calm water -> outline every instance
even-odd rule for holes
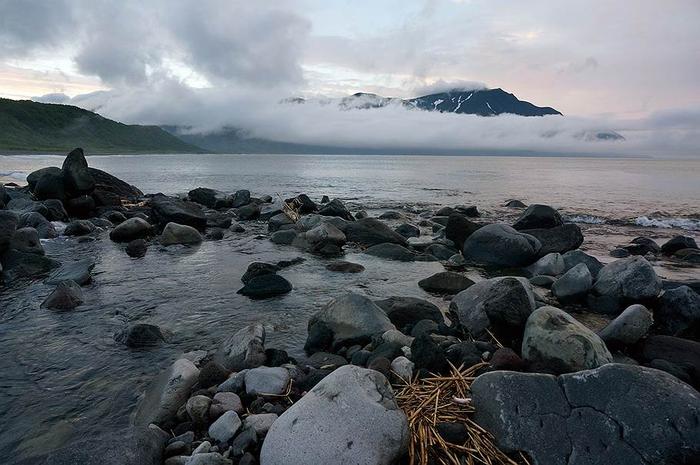
[[[237,294],[247,263],[258,260],[275,262],[300,255],[293,247],[275,245],[266,240],[266,225],[252,223],[245,234],[228,234],[223,241],[207,242],[195,248],[152,246],[145,258],[133,260],[101,232],[101,240],[89,244],[61,238],[43,243],[48,255],[65,262],[89,256],[97,259],[93,283],[84,288],[86,303],[74,311],[59,313],[38,308],[51,289],[39,281],[16,283],[0,290],[0,455],[2,463],[32,463],[42,451],[50,451],[75,438],[90,436],[126,426],[139,394],[150,379],[183,351],[215,348],[218,341],[248,323],[262,321],[268,327],[268,347],[284,348],[300,358],[307,320],[325,301],[350,289],[373,296],[408,295],[428,298],[446,310],[447,302],[427,295],[415,283],[443,268],[438,264],[389,262],[349,251],[346,259],[363,264],[367,270],[357,275],[326,273],[324,260],[305,255],[308,261],[280,272],[295,285],[292,294],[264,301],[251,301]],[[180,193],[201,185],[229,191],[247,187],[255,194],[290,194],[305,192],[318,201],[322,195],[346,199],[354,209],[361,206],[375,213],[388,208],[406,208],[412,211],[462,203],[478,205],[489,218],[513,217],[514,213],[500,207],[509,198],[552,204],[569,214],[631,220],[644,216],[667,221],[673,218],[692,228],[700,217],[700,161],[621,160],[617,159],[453,157],[151,155],[90,157],[89,165],[106,170],[148,192]],[[604,254],[611,242],[644,232],[662,240],[681,230],[586,224],[586,249]],[[158,323],[169,335],[166,344],[145,350],[130,350],[116,343],[112,336],[129,322]],[[37,156],[0,158],[0,179],[20,181],[33,169],[62,163],[62,157]],[[660,273],[678,273],[687,278],[698,277],[697,270],[673,270],[661,267]],[[479,278],[475,269],[469,275]]]

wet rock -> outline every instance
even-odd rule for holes
[[[9,246],[10,242],[18,226],[19,218],[17,214],[10,211],[0,210],[0,253]]]
[[[213,189],[200,187],[189,191],[188,196],[189,200],[200,204],[212,209],[221,209],[233,207],[233,200],[231,196],[222,192]]]
[[[403,214],[397,211],[390,210],[383,213],[378,216],[379,219],[388,220],[399,220],[404,218]]]
[[[315,212],[319,209],[318,205],[313,201],[305,194],[300,194],[293,198],[286,199],[287,203],[296,207],[297,211],[301,214],[307,214]]]
[[[474,284],[474,282],[462,274],[447,271],[437,273],[418,282],[418,285],[427,292],[452,295],[462,291]]]
[[[689,379],[689,383],[697,389],[700,388],[700,342],[690,340],[671,336],[655,335],[642,339],[634,348],[633,354],[636,359],[645,364],[651,365],[652,362],[664,361],[677,367],[686,374],[682,375]]]
[[[63,281],[71,280],[82,286],[83,285],[88,283],[92,280],[91,272],[95,265],[95,262],[89,258],[87,259],[83,259],[68,263],[64,263],[59,269],[54,272],[45,280],[45,284],[56,285]]]
[[[540,256],[557,252],[562,254],[568,251],[574,250],[579,248],[583,242],[584,238],[579,226],[572,223],[568,223],[561,226],[547,229],[532,229],[522,230],[521,232],[534,237],[540,242],[541,248],[539,252]]]
[[[482,226],[471,221],[464,216],[459,214],[450,214],[445,227],[445,237],[453,242],[458,249],[462,251],[465,241]]]
[[[234,208],[239,208],[245,206],[251,202],[251,196],[250,191],[243,189],[237,191],[234,193],[231,206]],[[271,197],[270,200],[271,202]]]
[[[15,212],[19,215],[30,213],[37,213],[46,218],[49,213],[48,209],[43,203],[23,198],[15,198],[6,204],[6,208]]]
[[[700,340],[700,295],[687,286],[681,286],[674,289],[666,290],[659,299],[657,307],[654,312],[656,328],[660,334],[684,337]]]
[[[268,231],[273,232],[278,231],[284,229],[291,229],[295,223],[284,213],[280,213],[271,217],[268,222]]]
[[[512,199],[507,201],[504,205],[505,207],[510,208],[528,208],[526,207],[528,206],[521,201],[516,199]]]
[[[348,221],[354,221],[355,219],[340,199],[334,199],[328,203],[323,205],[318,211],[318,214],[325,216],[334,216],[342,218]]]
[[[110,221],[112,224],[117,225],[127,220],[127,218],[122,212],[114,210],[113,210],[102,214],[102,217]]]
[[[150,205],[155,219],[162,227],[172,222],[177,224],[190,226],[199,230],[204,230],[207,222],[206,216],[200,207],[196,204],[191,202],[187,202],[174,198],[168,197],[162,194],[157,194],[150,198]]]
[[[209,437],[220,443],[225,443],[232,440],[242,425],[242,423],[237,413],[233,411],[227,411],[218,418],[209,428],[208,433]]]
[[[261,208],[259,204],[255,203],[251,203],[238,208],[236,211],[238,219],[246,221],[247,220],[254,220],[260,216]]]
[[[609,255],[614,258],[625,258],[630,256],[631,254],[629,251],[623,248],[617,248],[610,251]]]
[[[629,245],[623,247],[633,255],[641,255],[643,256],[649,253],[654,254],[660,253],[661,249],[657,243],[653,239],[645,237],[638,237],[631,240]]]
[[[556,277],[544,275],[537,275],[529,279],[529,281],[532,285],[541,287],[550,288],[554,283],[557,279]]]
[[[535,261],[541,246],[539,241],[530,235],[521,233],[504,224],[492,224],[483,227],[471,234],[464,244],[463,254],[466,260],[485,265],[512,267],[519,267],[528,265]]]
[[[47,174],[58,175],[62,176],[63,174],[61,168],[55,167],[46,167],[32,172],[28,174],[26,179],[29,189],[33,192],[38,182],[43,176]]]
[[[292,289],[291,283],[281,276],[274,274],[265,274],[253,278],[240,289],[237,293],[253,298],[266,298],[289,293]]]
[[[249,369],[243,369],[231,375],[227,380],[220,384],[217,388],[217,392],[223,392],[242,393],[244,389],[245,374]]]
[[[39,255],[44,255],[45,252],[41,243],[36,229],[29,227],[25,227],[16,230],[13,235],[8,248],[21,252]]]
[[[383,310],[392,324],[399,328],[403,328],[409,325],[413,325],[422,320],[431,320],[437,323],[444,323],[444,317],[439,308],[430,302],[420,298],[392,296],[386,299],[375,301],[375,304]]]
[[[517,355],[513,349],[506,347],[501,347],[496,350],[489,361],[491,367],[495,370],[503,370],[522,371],[525,367],[524,361]]]
[[[274,274],[279,271],[279,267],[273,264],[262,262],[254,262],[249,264],[245,273],[241,278],[241,280],[244,284],[248,284],[253,279],[257,277],[270,274]]]
[[[469,341],[465,341],[449,346],[445,353],[448,360],[456,367],[463,366],[467,368],[479,363],[482,361],[482,355],[483,351],[473,342]]]
[[[527,208],[516,221],[513,225],[513,228],[517,230],[540,229],[547,229],[556,227],[564,224],[560,214],[553,208],[546,205],[534,204],[527,207]]]
[[[266,335],[263,325],[256,324],[247,326],[243,328],[223,341],[219,347],[214,359],[228,370],[239,371],[246,368],[252,368],[260,366],[266,361],[264,345]]]
[[[558,276],[562,274],[566,271],[566,264],[561,254],[557,253],[549,253],[530,266],[526,268],[527,272],[532,276],[542,275],[553,276]]]
[[[269,204],[262,205],[260,209],[260,213],[258,217],[260,220],[267,221],[273,217],[280,214],[284,212],[284,203],[280,200],[273,203]]]
[[[11,281],[15,279],[45,274],[54,269],[60,266],[60,262],[44,256],[30,253],[22,252],[15,250],[9,250],[2,255],[2,270],[7,280]]]
[[[450,303],[450,313],[454,316],[453,320],[466,329],[472,336],[477,337],[483,334],[489,328],[497,335],[509,339],[515,335],[519,335],[529,316],[535,309],[535,298],[530,284],[525,278],[503,277],[478,282],[455,296]]]
[[[219,364],[213,361],[210,361],[200,368],[200,373],[198,382],[199,388],[207,388],[218,385],[228,379],[229,371]]]
[[[420,237],[420,229],[413,225],[408,223],[404,223],[396,227],[395,230],[396,232],[406,238],[416,237]]]
[[[83,236],[88,235],[95,231],[95,225],[91,221],[85,220],[74,220],[69,223],[66,227],[64,231],[64,235],[69,236]]]
[[[187,399],[186,407],[186,411],[193,423],[200,427],[206,425],[209,420],[209,411],[212,401],[209,397],[202,395],[196,395]]]
[[[417,322],[411,329],[411,336],[415,338],[422,334],[429,334],[438,333],[439,327],[437,323],[431,320],[424,319]]]
[[[477,206],[473,205],[469,206],[461,205],[455,206],[455,212],[463,215],[467,217],[480,217],[481,215],[478,210]]]
[[[149,384],[144,396],[140,401],[135,414],[135,424],[140,425],[146,425],[152,423],[164,425],[172,422],[176,415],[178,408],[186,402],[192,388],[198,380],[199,370],[191,361],[183,358],[176,361]]]
[[[675,236],[661,246],[661,250],[663,254],[668,255],[672,255],[678,250],[687,248],[698,249],[698,246],[696,242],[692,237],[684,236]]]
[[[224,237],[224,230],[219,228],[213,228],[209,230],[210,231],[206,234],[205,238],[209,240],[215,241],[222,240]]]
[[[595,334],[568,314],[557,308],[547,306],[536,309],[528,318],[523,337],[522,348],[522,356],[535,370],[558,374],[595,368],[612,361],[612,356],[602,340]]]
[[[568,271],[553,283],[552,290],[553,295],[561,302],[569,302],[584,298],[592,286],[593,280],[588,268],[584,263],[580,263]]]
[[[169,222],[165,227],[160,237],[160,243],[165,246],[180,244],[186,245],[199,244],[203,241],[201,234],[193,227],[185,225]]]
[[[288,369],[281,367],[269,367],[261,366],[247,371],[245,375],[245,386],[247,395],[281,395],[286,391],[290,380],[290,375]]]
[[[37,230],[40,238],[43,239],[56,238],[58,234],[54,226],[45,217],[40,214],[35,212],[20,214],[19,219],[18,228],[27,227],[31,227]]]
[[[593,370],[557,377],[540,374],[527,374],[498,371],[479,376],[472,385],[472,391],[476,422],[493,434],[499,447],[506,452],[524,450],[532,459],[534,464],[554,465],[665,463],[693,463],[691,458],[700,454],[700,427],[694,419],[700,415],[700,397],[696,391],[673,377],[660,371],[631,365],[611,364]]]
[[[414,261],[416,258],[416,254],[402,246],[394,243],[383,243],[374,245],[366,249],[363,253],[388,260],[403,261]]]
[[[369,342],[374,335],[382,334],[387,330],[395,328],[383,310],[366,297],[355,293],[348,293],[332,300],[311,318],[308,327],[311,336],[314,326],[320,326],[332,334],[332,338],[329,342],[332,347],[339,347],[343,345],[349,345]],[[309,337],[305,346],[306,351],[312,352],[329,348],[325,346],[318,347],[313,339]]]
[[[345,234],[333,225],[327,222],[324,222],[305,233],[305,239],[309,247],[309,252],[318,253],[325,256],[332,256],[342,252],[341,248],[346,242],[346,238]]]
[[[356,243],[364,247],[370,247],[378,244],[391,243],[402,245],[407,245],[406,238],[395,232],[385,224],[379,220],[372,218],[364,218],[348,224],[343,231],[345,234],[348,242]]]
[[[95,188],[95,180],[88,169],[88,165],[82,149],[76,148],[68,154],[62,165],[62,171],[64,182],[65,190],[69,197],[72,197],[84,194],[90,194]]]
[[[569,270],[580,263],[586,264],[593,278],[596,279],[600,270],[603,268],[603,264],[596,258],[587,254],[580,250],[571,250],[562,255],[565,265],[565,272]]]
[[[143,239],[153,234],[153,228],[150,223],[143,219],[138,217],[132,217],[117,225],[110,233],[110,239],[116,242],[130,242],[136,239]]]
[[[122,201],[137,202],[143,197],[143,193],[137,188],[114,176],[101,170],[93,168],[87,168],[95,181],[95,189],[92,194],[98,206],[117,206],[121,205]]]
[[[85,219],[93,216],[96,206],[94,199],[88,195],[82,195],[77,197],[69,199],[65,202],[65,207],[68,213],[72,216]]]
[[[340,260],[336,260],[326,265],[326,269],[330,271],[336,272],[347,273],[357,273],[361,272],[365,270],[364,266],[359,264]]]
[[[651,327],[653,322],[652,314],[644,305],[635,304],[628,307],[602,330],[599,333],[600,338],[609,345],[629,345],[634,344],[646,335]]]
[[[364,369],[350,365],[346,365],[331,373],[273,423],[262,446],[261,455],[261,465],[284,465],[300,463],[307,465],[324,465],[332,463],[338,465],[362,464],[371,465],[389,465],[396,462],[407,448],[409,431],[405,415],[397,406],[390,387],[385,377],[376,371]]]
[[[450,259],[455,253],[455,251],[441,244],[432,244],[425,248],[425,253],[433,256],[442,261]]]
[[[138,324],[133,324],[116,335],[115,338],[118,342],[122,343],[128,347],[134,348],[141,347],[146,347],[156,345],[164,340],[164,337],[159,327],[151,324],[140,323]]]
[[[617,314],[630,303],[643,303],[655,298],[661,292],[661,281],[648,261],[642,257],[636,256],[618,260],[604,266],[601,270],[589,296],[589,307],[595,312]]]
[[[32,190],[36,199],[40,200],[55,199],[65,202],[66,196],[63,171],[58,169],[58,172],[50,172],[43,175],[37,182]]]
[[[63,281],[56,286],[56,287],[43,302],[40,307],[57,310],[70,310],[80,305],[84,302],[83,294],[82,290],[78,284],[72,281]]]
[[[224,413],[228,411],[233,411],[239,414],[244,413],[244,408],[240,398],[235,392],[217,392],[213,397],[209,412],[210,419],[215,419],[219,417]]]
[[[136,239],[129,242],[126,247],[126,252],[130,257],[135,258],[139,258],[145,256],[147,249],[147,243],[142,239]]]

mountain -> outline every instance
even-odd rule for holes
[[[89,153],[202,153],[202,149],[185,142],[156,126],[126,125],[103,117],[98,114],[73,106],[4,99],[0,99],[0,151],[15,152],[66,152],[77,146],[83,147]]]
[[[323,105],[336,103],[343,110],[380,108],[390,105],[396,105],[428,111],[435,111],[443,113],[471,114],[482,116],[494,116],[502,114],[511,114],[523,116],[563,115],[552,107],[539,107],[529,102],[520,100],[516,96],[501,89],[491,89],[453,90],[407,99],[385,97],[371,93],[358,93],[338,99],[328,99],[314,100],[318,103]],[[306,103],[306,99],[298,98],[285,100],[286,103]]]

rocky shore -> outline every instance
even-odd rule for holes
[[[571,464],[700,464],[700,280],[681,282],[663,281],[652,264],[664,260],[700,272],[700,251],[693,236],[676,236],[661,243],[644,236],[611,250],[608,264],[581,250],[584,232],[548,205],[527,205],[512,199],[503,203],[519,214],[514,222],[485,222],[477,206],[450,206],[423,212],[386,211],[374,218],[361,209],[351,211],[341,199],[312,199],[302,193],[286,198],[252,194],[247,189],[226,193],[200,186],[181,198],[149,193],[89,166],[81,148],[67,155],[62,167],[44,168],[27,176],[27,186],[0,186],[0,270],[5,284],[41,280],[54,288],[41,305],[48,311],[70,311],[83,304],[96,262],[88,259],[61,262],[47,255],[41,241],[63,235],[78,241],[112,240],[137,263],[154,247],[190,248],[234,234],[246,234],[250,224],[267,224],[265,239],[296,252],[298,259],[250,264],[237,287],[255,313],[257,301],[296,292],[288,278],[306,257],[322,257],[327,272],[364,273],[364,266],[343,259],[348,249],[392,262],[439,262],[445,269],[414,284],[445,303],[445,308],[416,297],[386,295],[378,300],[354,291],[326,301],[308,321],[303,359],[271,346],[263,324],[241,325],[215,347],[183,354],[150,383],[133,414],[133,428],[104,437],[87,439],[48,453],[44,464],[282,465],[444,463],[437,452],[423,457],[409,456],[409,445],[421,440],[413,412],[404,411],[394,395],[422,379],[453,373],[456,367],[476,368],[467,394],[446,401],[470,406],[464,417],[429,424],[442,439],[426,449],[455,445],[463,463],[474,463],[475,453],[464,447],[477,424],[503,453],[491,463]],[[117,343],[148,349],[166,338],[159,326],[135,322],[115,336]]]

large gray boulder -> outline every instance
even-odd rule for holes
[[[66,200],[65,185],[65,178],[61,169],[58,173],[51,172],[44,174],[37,182],[33,190],[35,198],[39,200],[56,199],[62,202]]]
[[[528,318],[523,337],[521,354],[523,358],[530,364],[531,368],[540,371],[560,374],[594,368],[612,362],[612,356],[602,339],[568,314],[554,307],[546,306],[537,309]]]
[[[373,218],[364,218],[359,220],[348,223],[343,231],[345,234],[348,242],[353,242],[365,247],[369,247],[375,245],[385,243],[393,243],[405,246],[407,242],[406,238],[397,233],[381,221]]]
[[[31,212],[20,214],[18,228],[29,227],[36,229],[41,239],[55,238],[59,235],[52,223],[39,213],[35,212]]]
[[[0,210],[0,252],[7,248],[15,233],[19,222],[19,217],[15,212],[3,210]]]
[[[604,266],[600,271],[597,279],[589,296],[589,307],[595,312],[616,314],[632,303],[644,303],[657,297],[661,290],[661,281],[648,261],[639,255],[617,260]]]
[[[679,286],[677,288],[666,290],[660,298],[654,313],[657,329],[660,334],[700,339],[700,295],[688,286]]]
[[[538,229],[552,228],[563,224],[563,221],[558,211],[551,207],[546,205],[536,204],[532,204],[523,212],[513,225],[513,228],[517,230]]]
[[[481,227],[482,225],[473,222],[463,215],[456,213],[454,213],[449,215],[444,231],[446,238],[452,241],[459,250],[463,250],[464,243],[468,237]]]
[[[554,252],[556,253],[550,253],[541,258],[536,262],[525,269],[529,274],[530,277],[541,275],[552,276],[558,276],[566,272],[566,265],[561,254]]]
[[[40,255],[44,255],[45,253],[43,246],[41,244],[39,236],[35,228],[25,227],[16,230],[10,243],[9,248],[22,252]]]
[[[452,295],[459,293],[474,284],[474,282],[465,276],[459,273],[448,271],[440,272],[419,281],[418,284],[421,288],[428,292]]]
[[[536,309],[535,297],[531,286],[527,279],[518,277],[499,277],[477,282],[454,297],[450,304],[449,311],[453,316],[453,320],[466,329],[472,336],[477,337],[484,334],[487,329],[491,329],[495,334],[510,338],[514,334],[520,334],[529,316]]]
[[[2,256],[2,271],[8,281],[20,278],[35,276],[45,274],[54,269],[61,266],[60,262],[45,256],[31,253],[22,252],[15,250],[8,250]]]
[[[231,195],[213,189],[200,187],[189,191],[188,198],[192,201],[213,209],[218,209],[229,208],[233,206],[233,200]]]
[[[179,224],[170,221],[164,228],[160,237],[160,243],[165,246],[181,244],[184,245],[190,245],[202,243],[202,237],[198,230],[191,226]]]
[[[255,324],[244,327],[223,341],[215,354],[214,360],[229,370],[238,371],[244,369],[257,367],[263,365],[266,361],[264,344],[265,344],[266,333],[263,324]]]
[[[27,175],[26,181],[30,190],[34,191],[35,187],[38,182],[45,174],[62,175],[63,173],[60,167],[46,167],[34,171]]]
[[[110,239],[116,242],[131,242],[132,240],[145,238],[153,234],[153,229],[152,225],[142,218],[136,217],[132,217],[117,225],[110,233]]]
[[[464,242],[463,254],[466,260],[485,265],[508,267],[520,267],[529,265],[537,259],[541,245],[539,241],[530,235],[521,233],[506,224],[492,224],[483,227],[472,233]]]
[[[46,299],[42,302],[41,307],[57,310],[69,310],[78,306],[84,302],[82,290],[80,286],[73,281],[68,280],[59,283],[52,293],[48,295]]]
[[[539,252],[540,256],[552,253],[564,253],[568,251],[574,250],[579,248],[584,240],[582,232],[578,225],[571,223],[567,223],[553,228],[533,229],[527,229],[520,231],[534,237],[541,243],[541,248]]]
[[[290,373],[285,367],[273,367],[261,366],[246,371],[245,376],[245,383],[246,393],[250,395],[282,395],[286,390],[289,384],[290,378]]]
[[[76,197],[83,194],[89,194],[95,189],[95,181],[92,175],[88,169],[88,165],[82,148],[76,148],[68,154],[63,163],[62,168],[65,191],[69,197]]]
[[[153,423],[166,426],[173,421],[179,408],[187,401],[191,390],[199,378],[199,369],[188,359],[182,358],[175,361],[171,366],[152,381],[148,387],[136,410],[134,422],[138,425],[146,425]]]
[[[383,243],[374,245],[366,249],[363,253],[388,260],[403,261],[407,262],[416,260],[416,254],[410,250],[398,244],[392,243]]]
[[[346,364],[327,376],[272,424],[263,443],[260,456],[260,465],[288,465],[293,464],[316,465],[390,465],[395,463],[407,449],[409,434],[406,416],[396,404],[391,388],[385,377],[379,372]]]
[[[186,202],[176,198],[168,197],[162,194],[155,194],[150,201],[150,205],[152,209],[153,215],[158,223],[163,226],[170,222],[191,226],[199,230],[205,230],[207,221],[206,215],[198,204],[191,202]]]
[[[398,328],[402,329],[408,325],[412,326],[422,320],[430,320],[439,323],[444,323],[445,320],[442,311],[434,304],[426,300],[413,297],[393,296],[385,299],[375,301],[375,304],[381,308],[387,315],[390,321]]]
[[[629,465],[650,464],[691,464],[700,454],[700,394],[688,385],[661,371],[632,365],[608,364],[596,369],[558,376],[496,371],[479,376],[471,386],[472,398],[475,409],[475,421],[494,435],[497,445],[506,452],[525,451],[532,459],[533,465],[580,465],[603,464]]]
[[[591,288],[593,283],[593,279],[588,268],[584,263],[580,263],[569,270],[562,276],[555,281],[552,286],[552,292],[557,299],[561,302],[567,302],[583,298]]]
[[[396,329],[382,309],[366,296],[350,292],[332,300],[311,318],[308,324],[309,335],[306,345],[307,350],[316,349],[325,349],[327,344],[334,348],[345,344],[369,342],[372,336],[381,334],[391,329]],[[314,340],[314,335],[320,328],[327,330],[329,338],[320,344]]]
[[[609,345],[629,345],[634,344],[642,338],[646,336],[653,323],[652,313],[645,306],[638,304],[633,304],[626,309],[597,334]]]
[[[596,258],[578,249],[575,250],[571,250],[562,254],[565,265],[565,271],[569,270],[580,263],[585,263],[594,279],[596,279],[600,270],[605,266]]]

